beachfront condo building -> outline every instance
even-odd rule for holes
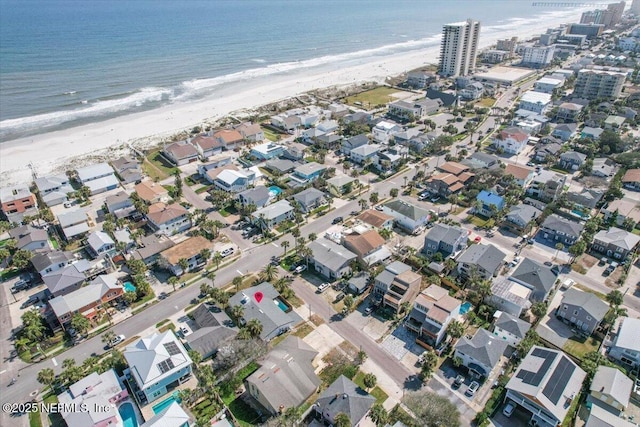
[[[468,19],[465,21],[456,23],[448,24],[443,27],[443,36],[441,44],[439,69],[439,73],[443,76],[450,77],[465,76],[473,73],[475,69],[478,43],[480,31],[480,22]]]
[[[599,99],[617,99],[620,95],[627,76],[626,70],[584,69],[579,71],[576,79],[573,96],[577,98],[582,98],[590,100]]]

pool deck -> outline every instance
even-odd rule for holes
[[[171,392],[148,404],[140,409],[145,420],[146,421],[152,418],[155,414],[153,410],[153,406],[157,405],[166,399],[172,394],[176,391],[188,388],[191,389],[195,389],[198,383],[195,375],[191,375],[193,376],[186,382],[182,384],[175,389]]]

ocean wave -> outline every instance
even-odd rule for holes
[[[99,100],[92,102],[85,100],[79,102],[89,107],[54,112],[13,119],[4,120],[0,122],[0,127],[4,133],[8,133],[31,128],[58,125],[71,121],[79,119],[97,117],[101,116],[105,114],[114,113],[141,106],[149,102],[157,102],[169,97],[173,93],[170,89],[154,87],[147,87],[130,94],[123,98],[104,100]]]
[[[253,62],[260,63],[264,63],[268,62],[264,59],[259,58],[255,58],[250,60]]]
[[[62,94],[64,95],[73,95],[77,93],[77,91],[67,91]]]

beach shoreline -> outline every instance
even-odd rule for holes
[[[32,168],[40,176],[52,173],[59,173],[98,161],[115,158],[129,150],[129,145],[139,149],[147,149],[158,145],[173,135],[243,110],[250,110],[316,90],[332,87],[344,87],[366,82],[384,83],[388,77],[400,75],[407,71],[436,63],[439,47],[439,45],[419,50],[394,54],[336,68],[322,67],[298,71],[295,75],[275,75],[261,81],[249,83],[246,88],[227,93],[223,87],[215,97],[188,102],[171,104],[149,111],[134,113],[98,122],[13,140],[0,144],[0,169],[3,173],[1,186],[32,181]],[[513,32],[495,33],[491,37],[481,36],[481,49],[493,45],[498,38],[509,38],[516,34],[522,41],[528,39],[546,29],[570,21],[572,16],[578,17],[582,10],[576,9],[538,23],[536,27]]]

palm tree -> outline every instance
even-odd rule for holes
[[[290,422],[294,425],[296,425],[302,415],[301,407],[297,407],[293,406],[295,407],[290,407],[285,410],[283,414],[283,417],[286,422]]]
[[[564,245],[562,243],[558,243],[555,245],[556,251],[556,253],[555,258],[557,259],[559,252],[560,250],[561,252],[564,248]]]
[[[37,381],[42,384],[46,386],[51,386],[55,380],[55,374],[52,368],[44,368],[38,373],[37,377]]]
[[[446,331],[451,337],[455,338],[459,338],[463,335],[465,330],[464,325],[460,322],[456,320],[452,320],[447,327]]]
[[[358,200],[358,203],[362,211],[363,210],[367,207],[367,201],[364,199],[362,198]]]
[[[199,253],[200,256],[205,263],[206,263],[211,256],[211,250],[207,248],[203,248]]]
[[[175,293],[177,282],[178,284],[179,280],[177,276],[170,276],[168,280],[168,284],[172,285],[174,291]]]
[[[263,329],[263,325],[261,323],[258,319],[252,319],[247,323],[246,328],[251,336],[252,337],[258,337],[261,333]]]
[[[239,320],[243,317],[244,313],[244,307],[240,305],[236,305],[232,307],[231,308],[230,316],[237,322],[235,323],[239,323]]]
[[[312,242],[316,240],[317,238],[317,234],[315,233],[309,233],[308,237],[306,238],[311,242]]]
[[[386,410],[381,403],[375,403],[371,408],[369,416],[374,423],[379,427],[386,425],[388,421],[388,414]]]
[[[182,274],[186,273],[189,266],[188,260],[184,258],[183,258],[178,261],[178,264],[182,271]]]
[[[108,330],[102,335],[101,340],[103,343],[108,345],[116,338],[116,334],[112,330]]]
[[[219,269],[219,265],[223,258],[220,252],[216,251],[213,256],[213,261],[215,262],[216,266],[216,270]]]
[[[276,266],[272,264],[268,264],[263,268],[262,275],[264,276],[264,280],[270,282],[277,278],[278,276],[278,271]]]
[[[348,415],[342,412],[340,412],[335,416],[333,424],[336,427],[351,427],[352,424],[350,419]]]
[[[241,276],[237,276],[233,278],[232,283],[235,287],[236,293],[239,291],[239,286],[242,284],[243,280]]]
[[[212,286],[214,286],[214,282],[216,275],[217,274],[213,271],[209,271],[206,275],[206,278],[211,281]]]
[[[375,386],[377,382],[377,378],[375,375],[371,373],[366,373],[363,378],[363,382],[367,390],[371,389]]]
[[[91,326],[91,324],[85,316],[80,313],[76,313],[72,318],[70,323],[73,329],[75,329],[80,335],[84,335],[88,331]]]
[[[287,250],[290,245],[289,241],[284,240],[281,245],[282,245],[283,249],[283,256],[285,256],[287,252]]]

